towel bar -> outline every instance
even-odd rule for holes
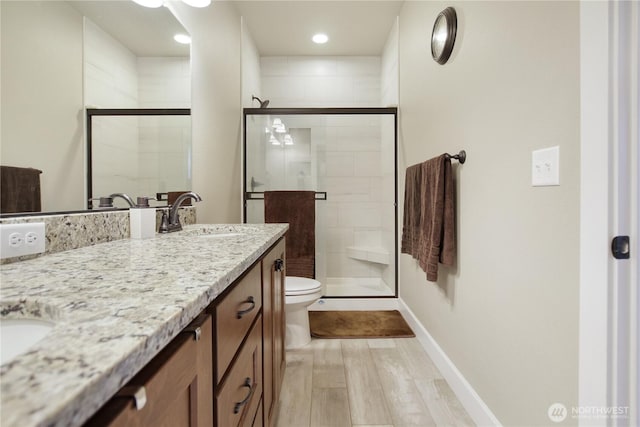
[[[466,160],[466,152],[465,150],[461,150],[458,154],[454,155],[453,155],[446,153],[447,158],[450,159],[454,159],[458,160],[460,164],[464,164]]]
[[[264,192],[246,192],[246,199],[249,200],[263,200],[264,198]],[[316,200],[327,200],[327,192],[316,192]]]

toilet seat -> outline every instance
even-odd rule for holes
[[[321,288],[321,283],[313,279],[294,276],[287,276],[285,284],[285,296],[292,296],[312,294],[318,292]]]

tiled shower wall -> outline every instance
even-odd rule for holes
[[[108,183],[108,187],[94,184],[94,197],[115,192],[124,192],[133,196],[155,196],[155,192],[178,191],[191,189],[190,154],[190,119],[186,117],[163,118],[153,117],[94,117],[94,139],[105,143],[94,144],[94,157],[109,160],[98,163],[94,162],[93,174],[97,178],[93,183]],[[92,22],[85,19],[85,106],[102,108],[190,108],[190,58],[138,57]],[[180,167],[172,166],[180,161]]]
[[[319,241],[317,251],[318,278],[382,278],[392,286],[394,282],[394,232],[395,222],[393,200],[395,179],[394,170],[393,119],[382,119],[378,116],[329,116],[322,131],[312,134],[318,174],[318,191],[327,191],[328,200],[317,202],[318,215],[317,224]],[[383,65],[381,57],[342,57],[261,57],[262,97],[270,100],[270,107],[375,107],[386,106],[382,99],[381,77]],[[392,263],[388,266],[347,257],[347,246],[386,247]],[[381,134],[390,140],[381,144]]]
[[[262,97],[270,100],[269,107],[380,107],[380,57],[366,56],[351,57],[343,56],[298,56],[296,57],[261,57],[260,62]]]
[[[85,83],[84,102],[86,107],[101,108],[138,108],[138,87],[136,59],[135,55],[89,19],[85,17],[84,38],[84,75]],[[93,144],[92,158],[102,160],[93,164],[92,172],[94,179],[94,188],[93,197],[105,196],[114,192],[112,188],[118,188],[117,192],[123,192],[136,196],[135,182],[138,172],[138,132],[137,121],[133,118],[105,117],[94,121],[93,135],[97,140],[104,141],[104,144]],[[108,187],[100,183],[109,183]]]
[[[380,278],[389,266],[353,258],[347,255],[347,248],[352,247],[364,248],[382,247],[382,233],[384,226],[385,210],[393,212],[393,194],[385,191],[383,183],[383,162],[393,162],[393,157],[382,158],[381,127],[384,118],[377,116],[361,115],[359,116],[331,116],[327,121],[325,146],[319,147],[320,157],[325,159],[324,167],[320,166],[318,183],[327,190],[326,215],[326,233],[327,277],[376,278]],[[386,250],[393,253],[392,247]]]

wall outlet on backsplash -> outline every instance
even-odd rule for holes
[[[37,223],[9,224],[0,224],[0,259],[10,258],[14,257],[41,253],[45,252],[45,222]]]
[[[7,239],[3,239],[0,249],[0,264],[5,264],[22,261],[40,256],[117,240],[129,238],[130,234],[130,225],[129,210],[118,210],[92,211],[64,214],[66,213],[37,216],[15,216],[7,218],[0,218],[0,226],[10,225],[30,225],[43,222],[46,233],[44,239],[37,240],[37,235],[27,235],[29,231],[22,231],[12,237],[10,232]],[[25,254],[15,255],[5,255],[4,242],[12,240],[14,245],[21,245],[23,241],[33,244],[42,242],[42,250],[35,255],[23,256]],[[183,225],[196,224],[196,208],[192,206],[179,208],[180,221]],[[159,226],[162,210],[157,208],[155,230]],[[9,251],[13,250],[10,246]]]

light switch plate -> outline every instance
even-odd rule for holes
[[[559,146],[558,146],[532,151],[532,186],[555,186],[560,185],[559,176]]]

